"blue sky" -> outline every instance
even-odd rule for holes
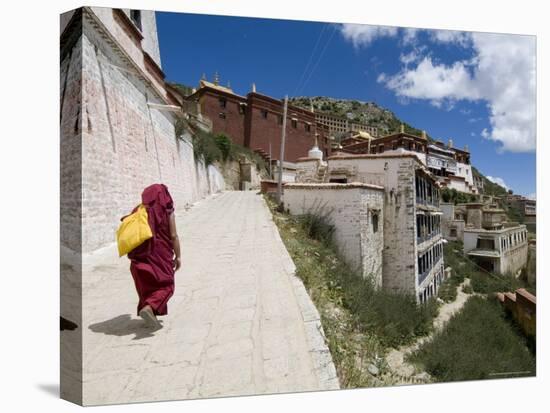
[[[156,12],[162,66],[168,80],[195,86],[204,72],[210,80],[218,71],[222,85],[228,82],[237,93],[246,94],[254,81],[259,92],[279,98],[285,96],[326,96],[374,102],[392,111],[400,118],[420,129],[425,129],[433,137],[446,141],[451,137],[457,147],[469,146],[472,162],[481,172],[518,193],[531,197],[536,193],[535,120],[535,41],[533,37],[525,36],[408,29],[378,26],[324,23]]]

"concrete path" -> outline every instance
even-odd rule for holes
[[[114,246],[85,256],[83,282],[84,404],[124,403],[131,402],[333,389],[338,388],[338,381],[330,354],[324,340],[318,314],[300,280],[294,275],[295,267],[283,244],[263,198],[253,192],[226,192],[199,202],[188,211],[177,211],[177,223],[182,245],[183,268],[177,273],[175,294],[169,303],[169,315],[163,318],[163,329],[151,333],[135,313],[137,298],[127,258],[117,258]]]

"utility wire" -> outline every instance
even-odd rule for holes
[[[337,30],[336,25],[333,25],[333,30],[324,47],[322,50],[320,55],[312,69],[309,74],[309,75],[299,91],[301,94],[301,92],[306,86],[317,67],[322,59],[327,48],[330,42],[336,31]]]
[[[329,24],[324,24],[324,25],[317,38],[314,48],[313,48],[306,65],[300,77],[292,96],[296,96],[296,93],[299,89],[307,71],[312,61],[321,39],[328,25]]]

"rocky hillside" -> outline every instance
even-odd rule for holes
[[[335,99],[335,98],[320,96],[312,97],[295,97],[290,99],[290,103],[299,107],[310,109],[312,104],[315,110],[321,112],[329,114],[348,118],[349,120],[377,127],[380,135],[390,134],[399,130],[401,124],[405,125],[405,132],[417,135],[421,135],[421,130],[399,119],[393,112],[378,105],[374,102],[364,102],[356,100]]]

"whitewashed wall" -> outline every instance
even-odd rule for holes
[[[300,215],[322,208],[320,213],[330,213],[330,219],[335,228],[334,239],[336,245],[348,264],[359,270],[364,277],[373,277],[376,286],[382,286],[382,275],[383,263],[382,256],[384,241],[384,193],[382,188],[370,188],[365,185],[341,184],[285,184],[284,191],[284,207],[293,215]],[[378,214],[378,228],[376,232],[373,231],[372,218],[373,213]]]

